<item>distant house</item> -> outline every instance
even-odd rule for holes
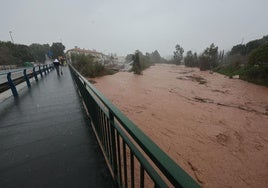
[[[100,52],[98,52],[95,50],[89,50],[78,48],[76,45],[75,48],[67,50],[66,55],[69,60],[71,58],[71,54],[77,54],[90,55],[94,57],[96,61],[98,61],[100,63],[104,64],[105,60],[106,62],[108,58],[109,57],[104,54]]]

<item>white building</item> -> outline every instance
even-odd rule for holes
[[[109,59],[106,55],[100,52],[98,52],[95,50],[91,50],[81,49],[76,46],[75,47],[75,48],[67,50],[66,55],[69,60],[71,58],[71,54],[77,54],[90,55],[94,57],[95,59],[96,60],[101,63],[104,64],[105,61]]]

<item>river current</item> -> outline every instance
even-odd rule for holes
[[[203,187],[268,187],[268,88],[250,83],[237,79],[231,79],[222,75],[205,71],[202,72],[195,68],[187,68],[183,66],[165,65],[160,64],[151,67],[143,72],[143,76],[127,72],[120,72],[116,74],[95,79],[96,83],[94,85],[173,159]]]

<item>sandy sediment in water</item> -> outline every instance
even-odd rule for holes
[[[124,113],[158,145],[203,187],[268,187],[268,87],[259,86],[236,79],[230,79],[217,73],[201,72],[198,69],[172,65],[157,65],[145,70],[141,76],[126,72],[120,72],[116,74],[95,79],[95,86]]]

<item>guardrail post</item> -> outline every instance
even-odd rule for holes
[[[33,74],[37,83],[38,79],[35,69],[35,67],[33,67]]]
[[[28,88],[32,87],[31,86],[29,79],[26,73],[26,69],[24,69],[23,72],[25,81],[26,81]]]
[[[10,71],[7,75],[7,77],[8,83],[10,87],[14,97],[18,97],[18,93],[16,88],[11,78],[11,74]]]
[[[43,77],[42,70],[40,66],[39,67],[39,72],[41,76],[42,77]]]

